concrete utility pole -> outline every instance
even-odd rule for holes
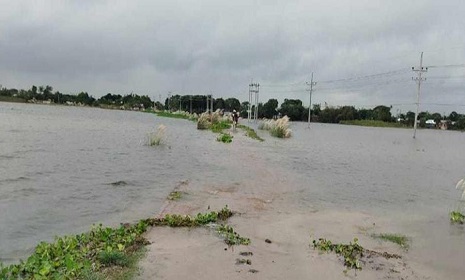
[[[214,111],[213,110],[214,105],[213,104],[213,98],[212,94],[210,94],[210,98],[211,104],[210,108],[212,115]]]
[[[412,80],[416,81],[418,86],[417,89],[417,95],[416,110],[414,124],[414,131],[413,138],[417,137],[416,136],[417,123],[419,110],[420,97],[421,89],[421,82],[427,79],[422,77],[422,73],[423,73],[427,72],[428,68],[424,68],[423,65],[423,52],[421,52],[420,61],[420,65],[418,68],[412,67],[412,71],[417,72],[418,76],[419,77],[413,78],[412,76]]]
[[[209,113],[209,95],[206,95],[206,112]]]
[[[308,128],[310,128],[311,116],[311,103],[312,97],[313,85],[314,87],[317,83],[313,81],[313,73],[312,71],[311,78],[311,82],[309,83],[307,82],[306,84],[310,86],[309,93],[309,104],[308,121]]]
[[[252,101],[254,101],[255,108],[254,109],[253,119],[254,119],[256,123],[258,119],[258,112],[259,92],[259,87],[260,87],[259,83],[253,83],[253,82],[249,84],[249,106],[248,115],[249,123],[252,117]],[[255,96],[252,95],[255,93]]]

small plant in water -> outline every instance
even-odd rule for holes
[[[450,211],[450,221],[453,223],[464,224],[465,220],[465,215],[464,215],[460,212],[456,211],[452,211],[451,213]]]
[[[237,233],[234,230],[231,226],[227,225],[220,225],[217,229],[217,231],[220,235],[224,237],[224,240],[226,244],[230,246],[237,245],[249,245],[250,243],[250,239],[248,238],[242,237]]]
[[[372,234],[371,236],[374,238],[381,239],[383,240],[392,242],[397,244],[403,248],[407,250],[409,247],[409,238],[404,235],[398,234],[391,234],[385,233],[383,234]]]
[[[233,138],[233,136],[228,133],[220,133],[220,135],[218,135],[217,140],[217,141],[225,143],[231,143]]]
[[[174,191],[170,193],[167,198],[169,200],[177,200],[181,198],[182,196],[182,192],[178,191]]]
[[[164,125],[160,125],[155,133],[150,133],[148,139],[148,145],[151,146],[157,146],[163,144],[163,143],[165,140],[165,136],[166,128]]]
[[[360,263],[360,259],[363,255],[365,249],[357,243],[358,239],[354,237],[354,241],[347,244],[334,244],[329,240],[324,239],[323,237],[318,240],[313,240],[313,246],[314,248],[324,252],[333,252],[343,257],[344,259],[344,265],[350,268],[357,269],[361,270],[362,268]]]
[[[275,120],[266,120],[260,123],[258,127],[259,129],[264,130],[269,130],[271,135],[275,137],[282,138],[287,138],[291,137],[291,131],[289,128],[289,119],[287,116],[283,116],[285,117]]]
[[[459,201],[458,200],[457,208],[455,211],[451,211],[449,215],[450,217],[450,221],[453,223],[464,224],[465,220],[465,216],[462,212],[462,210],[465,210],[465,208],[463,205],[465,201],[465,179],[461,179],[456,185],[456,189],[462,191],[461,197]]]

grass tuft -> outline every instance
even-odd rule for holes
[[[278,138],[290,138],[292,133],[292,132],[289,128],[289,119],[287,116],[283,116],[285,117],[275,120],[266,120],[260,123],[258,127],[259,129],[264,130],[269,130],[271,135]]]
[[[259,137],[255,130],[247,126],[239,124],[237,127],[241,129],[245,130],[246,134],[246,136],[259,141],[263,142],[264,140],[263,138]]]
[[[178,191],[174,191],[170,193],[167,198],[169,200],[179,200],[182,196],[182,192]]]
[[[164,143],[165,141],[166,128],[164,125],[160,125],[155,133],[150,133],[148,137],[148,145],[151,146],[158,146]]]
[[[394,234],[385,233],[381,234],[372,234],[371,236],[374,238],[380,239],[394,243],[398,244],[401,247],[407,250],[409,247],[409,239],[407,236],[399,234]]]
[[[129,266],[129,260],[128,256],[123,253],[119,251],[103,251],[98,254],[98,259],[103,266],[111,266],[115,265],[116,266],[125,267]]]

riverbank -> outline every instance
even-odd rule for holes
[[[404,124],[393,122],[388,122],[372,120],[346,120],[344,121],[340,121],[340,124],[347,125],[367,126],[370,127],[382,127],[401,128],[413,128]]]
[[[372,237],[371,233],[396,232],[400,231],[395,222],[388,219],[378,217],[362,212],[346,210],[324,210],[296,207],[293,190],[296,183],[278,169],[274,169],[257,157],[252,157],[254,164],[247,164],[247,168],[261,180],[247,179],[239,181],[216,184],[184,181],[177,186],[175,190],[183,194],[179,199],[166,202],[159,215],[163,216],[168,213],[193,214],[227,205],[238,213],[228,221],[241,236],[251,239],[250,245],[229,247],[209,228],[190,229],[152,228],[145,236],[150,242],[146,257],[140,263],[141,272],[137,279],[304,279],[344,279],[348,278],[363,279],[445,279],[447,275],[441,275],[436,271],[419,263],[403,248],[394,243],[382,242]],[[331,254],[322,254],[312,247],[312,239],[327,238],[337,242],[350,243],[355,237],[364,248],[381,253],[362,260],[362,270],[346,269],[341,258]],[[246,151],[238,149],[235,153],[239,162],[245,162],[250,156]],[[236,145],[244,146],[250,141],[243,136],[234,138]],[[384,252],[401,256],[400,259],[383,257]]]

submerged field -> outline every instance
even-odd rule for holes
[[[232,220],[238,231],[251,239],[251,246],[257,250],[252,264],[262,277],[275,270],[263,265],[269,251],[284,251],[295,255],[299,264],[312,263],[305,257],[314,253],[310,246],[311,239],[323,237],[339,243],[347,243],[357,236],[364,247],[389,246],[385,250],[397,250],[420,267],[426,266],[434,272],[457,280],[463,275],[464,231],[459,225],[450,226],[449,212],[455,209],[459,197],[454,184],[465,175],[462,162],[465,155],[465,137],[462,133],[419,130],[415,141],[410,130],[374,128],[323,124],[313,124],[310,130],[306,124],[291,123],[292,138],[278,139],[256,129],[255,123],[240,122],[255,129],[265,141],[261,142],[245,136],[242,130],[232,133],[234,139],[228,146],[216,140],[217,135],[209,131],[199,131],[192,122],[139,113],[82,108],[69,108],[0,103],[0,123],[5,132],[0,135],[0,225],[0,259],[5,262],[14,262],[30,254],[33,247],[41,240],[51,241],[55,235],[72,234],[87,231],[93,223],[117,226],[122,222],[130,222],[163,213],[165,202],[170,193],[177,190],[183,194],[169,203],[166,211],[190,214],[207,210],[207,206],[217,209],[227,204],[243,214]],[[166,128],[165,145],[151,146],[146,144],[147,134],[155,131],[162,123]],[[408,252],[394,243],[370,237],[390,233],[409,238]],[[193,234],[208,243],[200,228]],[[286,258],[275,257],[283,262],[280,270],[285,271]],[[164,228],[159,238],[168,238]],[[188,232],[177,231],[174,237]]]

